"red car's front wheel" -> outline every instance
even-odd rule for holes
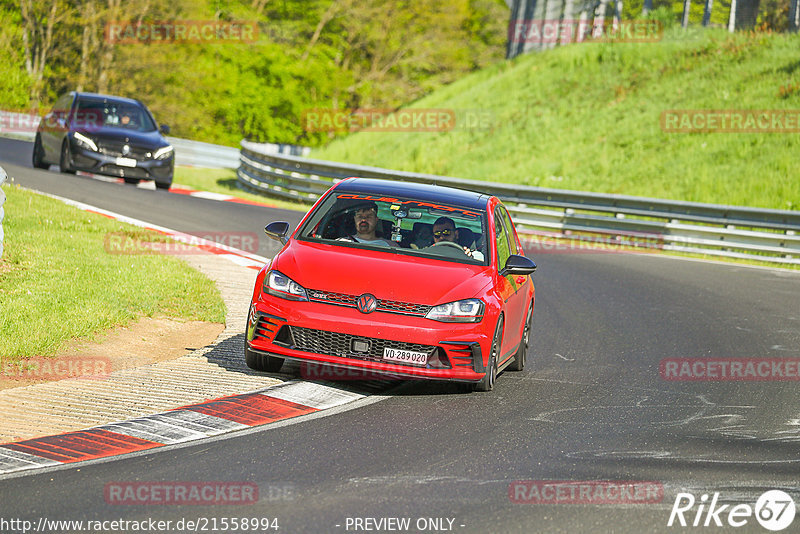
[[[248,367],[254,370],[275,373],[280,371],[284,361],[283,359],[262,354],[252,351],[248,348],[245,340],[244,354],[245,352],[245,362]]]
[[[474,391],[486,392],[491,391],[494,387],[497,376],[497,361],[499,357],[500,350],[502,339],[504,319],[501,316],[498,322],[493,339],[491,353],[487,363],[485,376],[473,386]]]

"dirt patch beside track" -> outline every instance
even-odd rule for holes
[[[126,327],[119,327],[103,335],[96,341],[78,340],[71,342],[51,359],[36,359],[51,364],[55,370],[61,361],[61,369],[86,363],[92,366],[98,361],[107,372],[111,372],[177,358],[213,343],[223,330],[225,325],[198,321],[181,321],[165,318],[153,318],[145,317]],[[17,367],[4,370],[0,367],[0,390],[20,387],[58,380],[66,377],[54,372],[43,372],[19,371]]]

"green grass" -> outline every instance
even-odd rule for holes
[[[410,107],[476,110],[491,117],[489,127],[457,128],[448,132],[359,132],[313,152],[311,157],[400,170],[544,187],[782,209],[800,209],[800,184],[796,171],[800,142],[796,133],[663,133],[660,124],[661,111],[695,109],[797,109],[800,104],[800,64],[796,52],[800,45],[800,34],[731,34],[719,29],[669,29],[660,43],[603,43],[579,44],[521,56],[472,74],[416,102]]]
[[[8,197],[4,207],[4,249],[0,264],[0,358],[16,359],[51,355],[72,338],[91,338],[115,326],[128,324],[142,316],[164,316],[185,320],[196,320],[224,323],[225,307],[213,282],[177,258],[161,255],[132,255],[110,254],[105,247],[105,237],[111,232],[122,232],[135,239],[161,241],[163,236],[73,208],[53,199],[12,186],[2,188]]]
[[[225,194],[286,209],[291,209],[305,212],[309,210],[309,205],[281,200],[250,192],[238,186],[236,171],[231,169],[215,169],[184,167],[175,167],[174,183],[202,191]]]

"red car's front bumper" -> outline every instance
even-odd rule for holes
[[[333,367],[341,367],[402,377],[469,382],[479,381],[485,374],[485,355],[490,353],[493,332],[486,317],[479,323],[446,323],[415,316],[377,311],[370,314],[364,314],[353,308],[317,302],[291,301],[261,294],[253,304],[249,313],[246,343],[250,350],[281,358],[315,363]],[[429,353],[428,363],[424,366],[383,361],[382,351],[385,347]],[[367,341],[370,347],[368,352],[353,351],[353,341]]]

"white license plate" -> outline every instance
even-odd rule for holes
[[[388,361],[404,363],[423,366],[427,364],[428,354],[421,352],[388,348],[388,347],[384,349],[383,359]]]
[[[130,158],[118,157],[120,158],[116,158],[116,165],[120,166],[129,167],[133,168],[137,166],[137,161],[134,159]]]

